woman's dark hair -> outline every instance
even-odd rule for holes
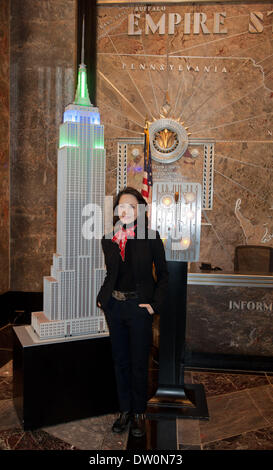
[[[145,211],[145,225],[147,228],[148,224],[148,217],[146,207],[147,207],[147,203],[146,201],[140,192],[136,189],[132,187],[128,186],[120,191],[117,195],[114,201],[113,210],[113,223],[114,227],[115,225],[119,220],[119,219],[118,215],[115,215],[115,212],[120,200],[121,196],[125,194],[129,194],[135,197],[140,205],[140,209]]]

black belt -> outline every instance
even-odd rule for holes
[[[138,298],[139,295],[137,291],[123,292],[115,290],[112,293],[112,297],[113,297],[118,300],[125,300],[129,299]]]

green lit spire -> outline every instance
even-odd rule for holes
[[[87,82],[87,73],[86,66],[84,63],[84,39],[85,21],[83,17],[82,38],[81,60],[81,63],[79,67],[78,76],[78,81],[74,104],[86,106],[92,106],[89,96]]]
[[[87,74],[86,67],[82,62],[79,67],[78,76],[78,81],[74,104],[88,106],[92,106],[90,101],[87,84]]]

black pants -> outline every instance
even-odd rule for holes
[[[112,348],[112,354],[114,362],[118,394],[120,407],[120,411],[130,411],[134,413],[144,413],[147,405],[148,375],[149,354],[152,341],[152,328],[153,316],[148,311],[146,307],[139,307],[138,304],[141,303],[138,299],[132,299],[121,301],[111,298],[107,307],[105,314],[109,329]]]

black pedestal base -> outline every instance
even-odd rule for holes
[[[148,402],[146,413],[147,419],[176,419],[182,418],[209,419],[207,403],[204,388],[202,384],[185,384],[184,386],[180,385],[159,385],[157,392]]]
[[[110,339],[108,336],[102,337],[83,337],[37,343],[33,342],[28,332],[28,327],[21,326],[14,328],[13,389],[13,397],[15,408],[25,430],[40,428],[46,426],[115,412],[119,409]]]

